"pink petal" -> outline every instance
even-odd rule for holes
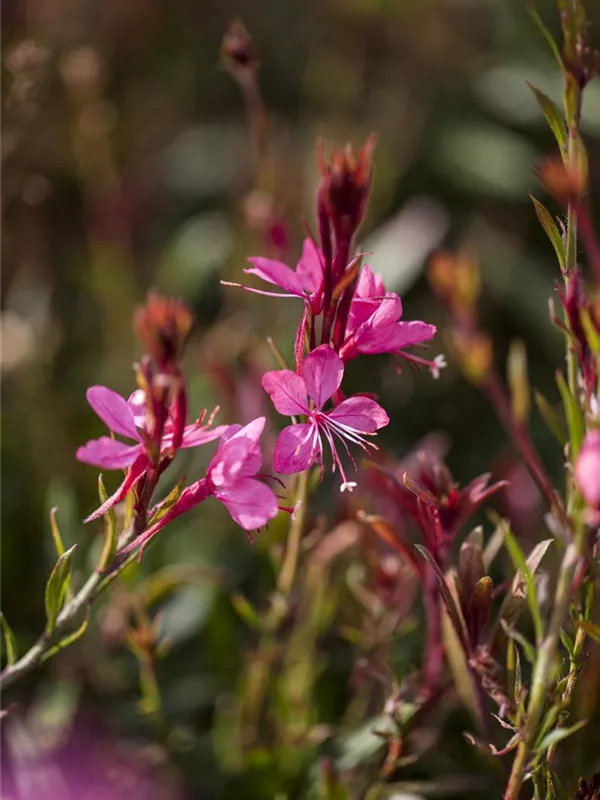
[[[291,474],[304,471],[315,463],[321,455],[321,444],[317,429],[312,424],[298,424],[284,428],[279,435],[275,447],[273,463],[275,471],[281,474]]]
[[[323,280],[322,253],[315,245],[312,239],[308,237],[304,240],[302,254],[297,264],[296,270],[296,274],[304,290],[310,294],[316,293],[320,290]]]
[[[243,270],[247,274],[252,274],[268,282],[279,286],[287,292],[296,295],[302,296],[304,293],[302,285],[295,272],[286,265],[278,261],[261,257],[254,257],[247,260],[254,266],[252,268]]]
[[[262,464],[262,455],[258,441],[264,428],[265,418],[261,416],[236,432],[222,444],[210,463],[207,474],[209,481],[215,486],[220,487],[234,482],[243,476],[255,475],[260,469]]]
[[[129,492],[145,472],[148,466],[148,460],[145,454],[141,454],[135,462],[133,463],[123,481],[114,494],[107,499],[103,504],[84,520],[86,523],[102,517],[108,510],[124,499]]]
[[[309,406],[304,379],[293,370],[273,370],[264,374],[262,378],[262,385],[264,389],[270,396],[274,406],[278,412],[286,416],[295,416],[309,413]]]
[[[130,466],[136,459],[142,451],[142,445],[129,445],[108,437],[101,437],[95,440],[91,440],[77,450],[76,457],[78,461],[106,469],[123,469]]]
[[[193,424],[187,426],[184,430],[181,448],[188,448],[195,447],[213,441],[227,433],[231,426],[227,425],[222,425],[209,429]],[[170,437],[172,442],[172,435],[170,434],[163,438],[163,448],[165,445],[165,441]]]
[[[436,332],[436,327],[420,321],[401,322],[382,330],[379,339],[366,337],[358,343],[358,350],[362,353],[382,353],[387,352],[392,353],[407,347],[428,341],[433,338]]]
[[[355,296],[366,298],[381,298],[386,294],[384,284],[380,275],[373,273],[369,265],[365,264],[362,269],[356,289]]]
[[[383,408],[372,399],[361,396],[354,396],[345,400],[331,412],[327,416],[348,427],[361,433],[373,433],[389,423],[389,417]]]
[[[102,386],[92,386],[87,390],[86,395],[89,404],[98,416],[112,432],[135,439],[139,439],[139,435],[135,425],[133,410],[125,399],[109,388]]]
[[[321,345],[311,352],[303,362],[303,374],[308,394],[314,401],[319,411],[326,401],[333,396],[341,384],[344,371],[343,361],[329,345]]]
[[[263,483],[248,477],[243,477],[235,483],[216,490],[214,496],[224,504],[234,521],[244,529],[248,531],[256,530],[262,527],[278,514],[278,505],[276,497],[273,491]]]

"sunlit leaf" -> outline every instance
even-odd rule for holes
[[[13,664],[18,658],[16,640],[12,630],[4,614],[0,611],[0,618],[6,650],[6,661],[9,666]]]
[[[45,605],[47,622],[46,627],[46,635],[50,636],[53,632],[55,628],[57,618],[63,605],[68,580],[70,576],[72,561],[72,557],[77,545],[74,545],[59,558],[52,571],[46,586],[45,595]]]
[[[540,223],[547,235],[555,251],[560,267],[564,270],[566,261],[564,245],[563,241],[557,226],[552,216],[545,206],[530,193],[529,196],[533,203],[535,212]]]

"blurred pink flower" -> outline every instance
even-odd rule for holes
[[[259,417],[245,426],[231,425],[222,436],[219,448],[209,465],[206,476],[185,489],[175,504],[165,515],[125,548],[122,552],[126,553],[138,547],[143,546],[167,524],[212,496],[222,502],[235,522],[248,532],[261,528],[277,515],[279,509],[277,499],[272,489],[256,478],[263,463],[259,440],[265,426],[265,417]]]
[[[386,292],[381,276],[374,274],[368,265],[364,265],[350,307],[344,341],[340,349],[340,357],[346,361],[360,354],[395,353],[417,361],[415,357],[400,353],[401,349],[426,342],[433,338],[436,332],[435,326],[419,321],[400,321],[403,311],[401,299],[396,293]],[[431,367],[437,365],[438,370],[442,365],[438,358],[437,362],[426,363]]]
[[[127,401],[114,391],[104,386],[92,386],[87,390],[86,397],[91,407],[112,433],[134,440],[135,444],[129,444],[108,436],[89,441],[77,450],[76,456],[79,461],[104,469],[129,469],[122,484],[113,495],[85,520],[89,521],[98,518],[122,499],[144,473],[149,464],[144,436],[148,426],[143,392],[139,390],[134,392]],[[184,427],[181,448],[194,447],[217,439],[227,430],[228,426],[220,426],[210,429],[199,421]],[[168,418],[161,444],[161,453],[169,450],[173,444],[172,420]]]
[[[357,484],[348,481],[334,442],[334,436],[340,440],[353,463],[346,441],[357,444],[364,450],[377,447],[363,437],[374,435],[378,429],[388,424],[389,418],[383,408],[370,398],[357,395],[343,401],[331,411],[323,412],[322,407],[338,390],[342,381],[344,370],[343,361],[329,345],[320,345],[308,355],[302,365],[302,376],[290,370],[270,371],[263,376],[262,383],[278,412],[287,416],[306,415],[310,421],[286,427],[279,435],[274,452],[274,467],[278,473],[287,474],[304,471],[317,462],[322,464],[324,435],[333,455],[333,471],[338,467],[343,480],[341,490],[351,490]]]
[[[587,433],[576,461],[574,473],[576,482],[580,492],[586,503],[592,508],[600,509],[600,430],[593,430]]]
[[[310,238],[306,238],[303,245],[302,254],[297,264],[295,271],[282,262],[264,257],[255,257],[247,259],[254,266],[244,270],[245,273],[255,275],[265,281],[280,287],[285,293],[265,291],[246,286],[241,287],[249,291],[263,295],[279,297],[298,297],[310,299],[313,313],[318,314],[321,308],[323,292],[323,275],[322,256],[321,252]],[[240,286],[240,284],[221,282],[227,285]]]

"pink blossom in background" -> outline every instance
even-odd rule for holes
[[[265,291],[246,286],[241,287],[255,293],[278,297],[298,297],[310,299],[313,313],[318,314],[321,308],[323,293],[323,276],[322,255],[320,250],[310,238],[306,238],[303,245],[302,254],[297,264],[295,271],[282,262],[264,257],[253,257],[248,259],[253,266],[244,270],[246,274],[254,275],[269,283],[280,287],[285,293]],[[227,282],[222,282],[226,285],[240,286]]]
[[[348,481],[335,444],[336,438],[341,442],[353,463],[347,442],[356,444],[364,450],[376,447],[364,437],[371,436],[390,422],[388,416],[382,407],[372,399],[356,395],[345,400],[330,412],[322,411],[323,406],[338,390],[342,381],[344,370],[343,361],[329,345],[321,345],[311,352],[302,363],[302,376],[290,370],[270,371],[263,376],[262,383],[278,412],[286,416],[308,416],[308,422],[290,425],[280,433],[275,447],[274,469],[281,474],[289,474],[303,471],[316,463],[323,463],[323,437],[328,444],[333,457],[333,469],[339,468],[343,480],[341,490],[352,490],[356,483]]]
[[[600,430],[593,430],[587,433],[576,461],[574,472],[577,486],[586,503],[594,509],[600,509]]]
[[[127,401],[114,391],[104,386],[91,386],[85,394],[91,407],[112,433],[134,440],[135,444],[129,444],[108,436],[89,441],[77,450],[76,456],[79,461],[107,470],[124,469],[129,470],[122,484],[112,496],[85,521],[90,521],[99,517],[121,500],[144,473],[149,464],[144,437],[144,433],[148,426],[143,392],[135,391]],[[194,447],[215,440],[227,430],[228,426],[220,426],[210,429],[197,422],[186,426],[184,430],[181,448]],[[167,452],[173,443],[172,423],[169,417],[166,424],[161,446],[161,452]]]
[[[265,423],[265,417],[259,417],[245,426],[230,425],[222,436],[218,451],[210,462],[206,476],[185,489],[175,504],[165,515],[125,548],[122,552],[125,553],[144,545],[166,525],[212,496],[219,500],[224,505],[235,522],[248,532],[261,528],[277,515],[279,509],[277,499],[271,488],[256,478],[262,465],[262,455],[259,442]]]

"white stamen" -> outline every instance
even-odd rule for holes
[[[348,492],[352,492],[355,487],[357,486],[357,482],[350,482],[346,481],[340,485],[340,491],[343,493],[346,489]]]

